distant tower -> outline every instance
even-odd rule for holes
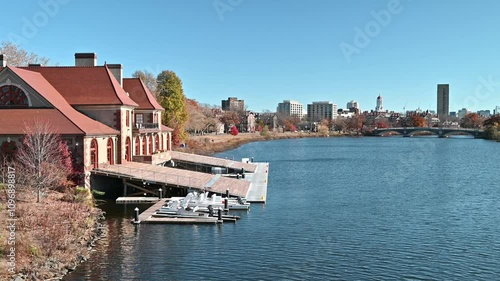
[[[444,117],[449,115],[449,84],[438,84],[437,87],[437,113],[439,117]]]
[[[375,110],[377,112],[382,112],[383,110],[383,100],[382,96],[379,95],[377,98],[377,104]]]

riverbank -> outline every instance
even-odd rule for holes
[[[175,150],[188,153],[192,153],[202,155],[211,155],[236,148],[244,144],[252,142],[261,141],[282,139],[305,138],[325,137],[324,134],[313,132],[312,133],[306,132],[295,132],[271,133],[264,135],[257,132],[255,133],[241,133],[235,136],[228,134],[194,136],[192,136],[186,143],[186,147],[177,147]],[[345,136],[345,134],[332,133],[328,136]]]
[[[1,253],[5,258],[0,263],[0,280],[59,280],[70,271],[74,270],[78,264],[88,259],[95,242],[103,235],[103,228],[101,224],[104,219],[102,211],[94,206],[93,196],[88,189],[72,189],[68,192],[64,193],[48,191],[47,195],[40,203],[36,203],[36,194],[30,190],[18,188],[15,193],[15,201],[13,205],[0,204],[0,214],[6,225],[0,232]],[[6,188],[0,186],[0,202],[8,202]],[[9,219],[13,210],[14,220]]]

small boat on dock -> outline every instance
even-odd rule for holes
[[[174,199],[169,201],[154,213],[153,212],[152,217],[175,218],[189,219],[190,218],[198,220],[206,219],[211,220],[219,217],[218,213],[214,212],[214,208],[210,205],[206,208],[199,208],[197,205],[193,208],[189,207],[189,203],[194,195],[190,193],[185,198],[179,199]],[[225,214],[221,214],[220,219],[223,221],[235,222],[237,220],[241,217]]]
[[[190,200],[188,202],[188,206],[192,208],[197,207],[201,209],[206,209],[211,205],[214,209],[219,208],[225,208],[225,200],[228,200],[227,205],[227,209],[232,210],[249,210],[250,206],[250,203],[245,202],[245,200],[239,197],[235,198],[224,198],[215,194],[208,196],[209,192],[200,193],[196,192],[190,192],[186,197],[190,196]]]

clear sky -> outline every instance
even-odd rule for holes
[[[437,83],[450,84],[450,112],[465,107],[471,110],[491,109],[500,104],[500,16],[500,1],[494,0],[283,0],[148,0],[141,1],[121,0],[34,0],[30,1],[3,1],[0,28],[0,41],[13,41],[28,51],[50,58],[52,63],[63,65],[74,65],[74,52],[95,52],[98,56],[98,63],[123,63],[125,76],[129,76],[136,70],[147,70],[156,74],[167,69],[175,71],[182,80],[186,96],[203,103],[220,105],[222,99],[232,96],[245,100],[248,109],[258,111],[266,110],[275,111],[278,103],[285,99],[297,100],[305,105],[314,101],[331,101],[343,109],[351,99],[358,101],[363,110],[375,109],[378,94],[383,96],[385,109],[397,111],[412,110],[418,108],[436,110]]]

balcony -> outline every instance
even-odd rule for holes
[[[156,132],[160,131],[160,124],[158,123],[135,123],[133,126],[133,132],[142,133],[152,132]]]
[[[133,161],[135,162],[139,162],[149,164],[157,165],[165,162],[171,160],[171,151],[165,151],[163,152],[158,152],[151,155],[141,155],[133,156]]]

